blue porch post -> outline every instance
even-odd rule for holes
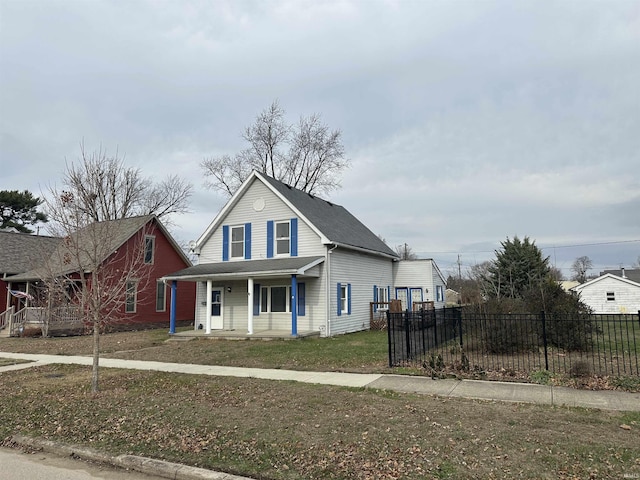
[[[291,336],[297,336],[297,320],[298,310],[297,287],[297,278],[295,274],[291,276],[291,297],[292,295],[291,309],[292,331]]]
[[[170,334],[175,334],[176,324],[176,307],[177,285],[177,281],[173,280],[171,284],[171,293],[170,316]]]

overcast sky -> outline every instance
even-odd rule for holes
[[[456,270],[459,254],[462,269],[490,258],[505,238],[530,236],[568,277],[573,259],[588,254],[598,269],[632,265],[640,255],[640,1],[506,1],[182,1],[0,0],[0,189],[28,189],[40,196],[50,184],[59,182],[66,161],[77,160],[81,140],[89,151],[102,147],[125,156],[126,163],[157,179],[176,172],[193,183],[192,213],[176,219],[175,237],[184,242],[198,238],[226,200],[204,186],[200,163],[205,157],[234,153],[245,147],[240,132],[276,98],[293,124],[300,116],[319,112],[327,125],[341,130],[351,167],[330,200],[343,205],[392,246],[406,243],[422,257],[433,257],[445,273]]]

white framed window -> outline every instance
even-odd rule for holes
[[[615,301],[615,292],[611,291],[607,292],[606,293],[606,297],[607,301]]]
[[[166,284],[162,281],[157,281],[156,296],[156,312],[162,312],[166,311]]]
[[[443,286],[439,285],[436,285],[436,301],[441,302],[445,301],[444,300],[444,290]]]
[[[137,304],[137,281],[126,281],[125,304],[125,313],[136,313]]]
[[[245,244],[245,226],[236,226],[231,228],[231,258],[244,258],[245,254],[244,250]]]
[[[146,235],[144,239],[144,264],[154,264],[155,242],[155,237],[150,235]]]
[[[291,286],[262,286],[260,290],[260,309],[261,313],[287,313],[291,312],[291,305],[292,301],[291,296]]]
[[[275,222],[275,247],[276,255],[290,255],[290,234],[291,230],[289,221],[284,221],[280,222]]]
[[[341,303],[340,308],[341,312],[345,312],[345,314],[348,310],[348,291],[347,284],[341,284],[340,289],[340,299]]]
[[[388,294],[388,288],[386,287],[377,287],[377,301],[382,303],[383,302],[387,302],[389,301]],[[380,310],[386,310],[388,309],[388,305],[379,305],[377,309]]]

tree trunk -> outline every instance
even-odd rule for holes
[[[91,385],[92,393],[97,393],[99,389],[98,390],[99,370],[99,349],[100,329],[98,321],[94,320],[93,325],[93,355],[92,376]]]

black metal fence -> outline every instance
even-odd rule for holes
[[[411,312],[388,313],[389,366],[427,367],[437,371],[447,369],[529,373],[542,370],[579,376],[594,374],[619,376],[640,374],[640,313],[632,315],[550,315],[543,312],[539,314],[484,314],[462,306],[442,309]]]

